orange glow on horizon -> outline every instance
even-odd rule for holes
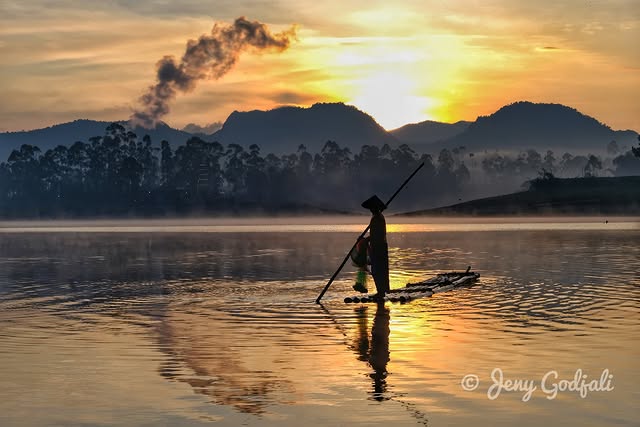
[[[550,102],[568,105],[616,129],[640,129],[639,78],[635,41],[640,30],[631,5],[593,4],[587,9],[559,3],[560,23],[549,18],[546,8],[499,2],[489,7],[464,1],[444,4],[405,2],[366,6],[330,2],[296,5],[300,9],[314,12],[279,16],[276,24],[267,6],[252,7],[251,15],[269,25],[276,32],[298,23],[297,39],[286,52],[275,55],[243,55],[228,75],[217,81],[204,82],[194,91],[177,97],[165,121],[178,129],[189,123],[204,125],[218,121],[224,122],[233,111],[269,110],[286,104],[307,107],[318,102],[346,102],[366,112],[387,129],[425,120],[452,122],[477,119],[515,101]],[[32,129],[78,119],[120,120],[129,116],[131,106],[154,79],[156,61],[166,55],[181,56],[187,41],[211,30],[212,18],[203,5],[198,13],[166,19],[166,15],[150,13],[141,20],[136,8],[124,12],[105,3],[99,14],[86,6],[72,4],[47,11],[25,4],[24,13],[13,15],[10,11],[0,19],[0,48],[6,61],[0,69],[5,84],[0,89],[4,103],[0,108],[0,131]],[[230,22],[239,15],[243,1],[214,15],[213,21]],[[41,43],[42,28],[46,28],[50,43]]]

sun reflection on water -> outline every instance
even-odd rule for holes
[[[348,265],[319,305],[312,303],[354,239],[345,232],[161,233],[4,233],[0,242],[0,357],[0,373],[6,385],[0,402],[3,425],[46,425],[45,414],[58,424],[142,424],[206,425],[211,419],[230,425],[299,425],[301,417],[314,423],[359,425],[381,421],[395,424],[470,425],[483,413],[483,425],[536,427],[554,417],[567,425],[589,425],[609,405],[619,425],[634,425],[636,409],[631,397],[639,381],[636,344],[640,338],[640,280],[636,266],[640,253],[638,230],[584,230],[580,224],[560,230],[488,230],[459,233],[446,231],[422,232],[400,227],[389,233],[392,287],[427,278],[440,271],[463,270],[469,265],[482,274],[478,284],[403,304],[356,306],[343,304],[343,297],[352,292],[354,269]],[[607,367],[615,374],[615,390],[588,400],[568,394],[553,403],[538,395],[524,406],[516,393],[503,395],[498,402],[488,401],[485,392],[469,393],[459,387],[463,374],[479,374],[485,386],[492,368],[500,367],[512,378],[538,378],[552,368],[566,378],[578,367],[593,375]]]

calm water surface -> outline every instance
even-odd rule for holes
[[[388,303],[383,307],[343,304],[356,274],[348,265],[318,306],[314,300],[362,228],[362,219],[351,219],[339,225],[282,220],[263,224],[234,221],[181,225],[174,223],[1,223],[0,232],[0,426],[128,426],[275,425],[514,426],[564,425],[569,426],[639,426],[640,382],[640,225],[637,221],[563,220],[412,223],[388,225],[392,287],[429,277],[439,271],[464,269],[470,265],[483,276],[478,284],[402,305]],[[548,400],[553,388],[574,379],[579,368],[589,382],[608,370],[609,391],[589,391],[584,399],[577,391],[565,390]],[[502,391],[494,400],[487,398],[498,368],[506,380],[527,380],[537,387],[525,402],[525,390]],[[479,387],[465,392],[460,381],[469,373],[478,376]],[[545,391],[541,389],[543,376],[548,375]]]

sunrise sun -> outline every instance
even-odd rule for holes
[[[373,116],[380,125],[387,129],[397,128],[407,123],[418,122],[430,119],[428,110],[434,106],[434,101],[424,96],[419,95],[417,83],[412,76],[398,74],[391,71],[384,71],[372,74],[354,83],[355,95],[349,102],[364,111]]]

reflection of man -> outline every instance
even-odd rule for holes
[[[372,215],[370,222],[370,234],[369,238],[370,246],[371,271],[376,287],[378,297],[382,299],[389,289],[388,247],[386,237],[386,222],[382,212],[387,206],[375,195],[363,202],[361,206],[371,211]]]
[[[367,316],[366,307],[360,307],[356,309],[358,318],[358,332],[356,350],[359,355],[358,360],[367,361],[373,370],[370,376],[373,381],[373,390],[371,393],[374,399],[380,401],[388,399],[384,396],[386,388],[387,365],[390,359],[389,342],[389,336],[390,332],[389,323],[390,318],[389,309],[382,304],[378,304],[373,322],[370,341],[367,326]]]
[[[390,359],[389,342],[389,336],[390,332],[389,323],[390,318],[389,313],[389,309],[382,304],[378,304],[375,316],[373,323],[370,354],[369,359],[369,363],[375,372],[370,375],[373,380],[374,390],[374,398],[380,401],[385,399],[383,395],[386,390],[386,380],[387,372],[386,368]]]

